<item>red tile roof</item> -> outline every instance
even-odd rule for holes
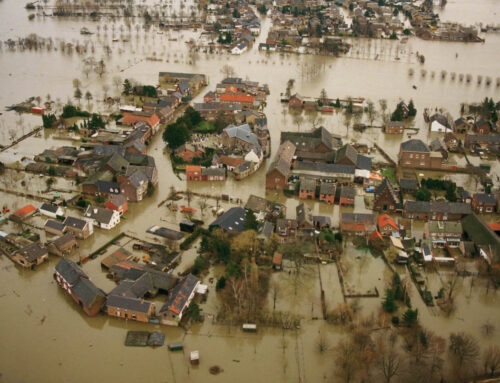
[[[497,223],[488,223],[488,226],[494,231],[500,231],[500,222],[495,222]]]
[[[220,101],[223,102],[232,102],[249,103],[253,103],[255,99],[254,96],[250,95],[240,94],[232,94],[224,93],[220,95]]]
[[[36,210],[35,206],[31,204],[27,205],[13,213],[16,216],[20,217],[24,217],[33,212]]]
[[[386,214],[383,214],[378,217],[378,221],[377,221],[379,228],[381,228],[387,225],[389,225],[396,230],[399,230],[399,228],[396,224],[393,218]]]
[[[139,121],[142,121],[147,123],[152,127],[153,127],[158,124],[160,120],[158,116],[154,113],[150,116],[146,116],[131,114],[126,113],[124,116],[122,120],[122,124],[127,125],[132,125]]]

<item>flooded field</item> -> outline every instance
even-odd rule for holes
[[[461,102],[476,102],[488,97],[500,99],[500,86],[440,79],[439,72],[498,78],[500,57],[500,34],[487,34],[485,44],[430,42],[410,38],[407,44],[389,40],[357,41],[358,47],[345,58],[258,53],[256,46],[264,40],[270,25],[270,19],[263,19],[262,32],[252,50],[240,56],[188,52],[185,41],[199,38],[199,32],[185,31],[160,34],[154,28],[146,32],[138,19],[129,30],[120,21],[54,18],[39,16],[29,22],[23,4],[13,0],[3,0],[0,4],[0,39],[24,37],[33,32],[44,38],[88,45],[87,54],[64,54],[60,50],[10,51],[4,43],[0,52],[0,107],[0,142],[5,145],[10,142],[10,130],[15,129],[17,137],[41,124],[41,117],[5,112],[3,108],[33,96],[54,100],[61,105],[73,97],[73,78],[81,79],[83,90],[93,93],[93,101],[81,103],[92,110],[111,112],[117,109],[103,103],[105,93],[117,95],[124,79],[133,79],[148,84],[157,84],[159,70],[207,73],[210,89],[224,77],[220,70],[226,62],[233,66],[238,76],[268,84],[271,92],[265,111],[272,140],[272,158],[279,144],[281,131],[311,129],[307,116],[299,126],[279,99],[289,79],[296,79],[294,92],[317,97],[323,87],[331,98],[362,97],[376,102],[386,98],[391,112],[400,99],[413,99],[418,110],[414,124],[419,130],[415,137],[431,142],[422,114],[424,108],[442,108],[457,117]],[[299,277],[289,272],[273,273],[271,282],[278,291],[274,300],[272,287],[266,302],[266,309],[288,311],[302,318],[300,329],[261,328],[256,335],[243,333],[239,327],[216,324],[212,321],[219,303],[210,277],[219,277],[222,272],[214,267],[203,281],[210,286],[207,302],[202,305],[205,321],[186,330],[126,321],[103,316],[87,318],[52,279],[56,258],[32,271],[21,270],[5,257],[0,257],[0,299],[5,311],[0,329],[0,382],[92,382],[109,381],[134,382],[141,380],[156,382],[306,382],[335,381],[332,352],[320,353],[316,344],[322,334],[332,346],[344,336],[342,327],[329,325],[322,319],[320,275],[327,307],[333,308],[344,301],[336,265],[305,265]],[[213,195],[228,194],[246,200],[252,193],[286,204],[289,218],[294,217],[298,201],[264,189],[264,168],[241,182],[230,178],[224,183],[187,184],[174,174],[161,137],[157,135],[148,147],[148,153],[155,158],[159,176],[159,186],[152,196],[138,204],[130,204],[126,220],[111,231],[99,230],[78,249],[75,260],[94,251],[122,231],[149,241],[156,240],[144,231],[152,225],[160,225],[175,229],[182,216],[159,204],[166,199],[172,186],[179,190],[196,187],[197,192]],[[425,305],[414,287],[411,292],[413,308],[418,308],[421,324],[444,337],[454,331],[467,331],[480,340],[481,345],[500,344],[500,330],[486,337],[480,329],[487,322],[497,324],[500,316],[500,295],[482,280],[465,277],[457,285],[456,310],[449,316]],[[353,291],[366,292],[378,288],[381,298],[358,298],[362,315],[378,313],[385,286],[392,274],[382,259],[349,246],[344,254],[348,268],[344,281]],[[347,128],[342,113],[323,116],[325,126],[330,132],[341,135],[345,142],[377,143],[395,160],[403,137],[382,134],[380,129],[369,129],[362,134]],[[497,22],[500,6],[496,0],[454,0],[440,13],[443,20],[488,24]],[[74,143],[44,131],[39,137],[33,136],[0,154],[0,161],[11,164],[50,148]],[[185,352],[173,353],[166,349],[130,348],[124,346],[126,330],[162,330],[168,343],[184,339]],[[0,188],[44,195],[46,178],[13,172],[0,178]],[[106,292],[115,286],[101,268],[99,256],[82,267]],[[83,71],[83,59],[90,56],[105,59],[107,71],[101,78],[93,72],[87,77]],[[340,212],[353,210],[307,201],[314,214],[328,215],[337,227]],[[0,203],[20,208],[31,200],[0,191]],[[176,272],[186,270],[194,262],[199,241],[184,254]],[[437,294],[447,276],[445,271],[428,274],[432,293]],[[200,367],[191,367],[187,358],[190,350],[200,350]],[[460,185],[474,185],[475,178],[453,174],[452,179]],[[194,216],[210,224],[213,218],[210,208],[216,203],[210,201],[206,214]],[[57,179],[57,187],[72,191],[71,181]],[[354,211],[365,212],[363,197],[357,196]],[[217,376],[208,373],[208,367],[218,365],[225,371]],[[426,56],[425,65],[416,64],[416,51]],[[490,161],[493,174],[500,174],[499,161]],[[96,33],[82,37],[79,32],[84,25]],[[419,237],[424,228],[416,224],[412,231]],[[42,218],[36,217],[30,222],[42,226]],[[223,203],[225,210],[235,204]],[[399,271],[402,276],[408,271],[402,267]],[[377,52],[384,53],[374,61]],[[112,53],[104,52],[107,45]]]

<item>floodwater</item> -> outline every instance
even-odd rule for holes
[[[159,71],[201,72],[208,75],[211,89],[223,78],[220,68],[228,62],[239,76],[268,84],[271,91],[266,109],[274,156],[282,130],[310,130],[307,116],[299,127],[278,100],[289,78],[296,79],[294,91],[307,96],[318,96],[323,87],[331,98],[362,97],[375,101],[386,99],[391,111],[400,99],[413,99],[419,112],[414,124],[419,130],[416,136],[430,142],[421,112],[426,108],[442,108],[457,117],[460,103],[479,101],[487,97],[499,100],[500,88],[495,85],[500,59],[500,34],[487,34],[485,44],[427,42],[411,38],[408,42],[357,40],[352,52],[345,58],[318,57],[259,53],[255,48],[241,56],[201,53],[190,55],[184,42],[191,38],[198,40],[199,33],[183,31],[160,34],[153,28],[148,32],[134,26],[120,31],[120,21],[103,20],[98,22],[37,16],[34,21],[28,21],[24,5],[13,0],[3,0],[0,4],[0,39],[24,37],[31,33],[54,40],[57,51],[9,51],[4,43],[0,55],[0,105],[4,107],[33,96],[50,97],[60,104],[73,96],[72,79],[82,80],[82,92],[90,91],[94,96],[90,106],[83,100],[82,107],[111,112],[102,102],[105,84],[110,94],[117,95],[113,77],[134,79],[147,84],[157,84]],[[0,300],[6,312],[0,327],[0,382],[132,381],[171,382],[333,381],[332,353],[319,354],[316,345],[321,333],[333,344],[341,338],[343,330],[328,325],[322,319],[317,266],[304,268],[298,290],[293,277],[283,272],[271,277],[282,287],[275,307],[303,317],[300,331],[260,329],[256,335],[243,334],[239,328],[212,324],[211,314],[216,313],[218,301],[213,286],[204,305],[205,322],[191,327],[189,331],[123,321],[106,317],[87,318],[55,284],[52,278],[55,257],[34,272],[21,270],[5,257],[0,257]],[[139,204],[130,204],[126,219],[112,231],[96,230],[95,235],[82,244],[75,259],[91,252],[122,231],[150,241],[155,239],[144,231],[153,224],[175,228],[182,214],[157,205],[167,197],[172,186],[179,190],[187,187],[173,172],[159,134],[149,146],[149,154],[155,158],[160,177],[159,186],[152,197]],[[454,315],[448,317],[426,307],[414,288],[412,300],[424,325],[445,337],[452,331],[465,330],[480,338],[482,345],[500,344],[500,331],[486,339],[480,334],[480,327],[486,320],[496,324],[500,313],[499,295],[479,281],[470,292],[470,280],[464,279]],[[264,169],[238,182],[188,184],[192,190],[212,195],[228,194],[246,200],[251,193],[286,203],[288,217],[294,217],[298,201],[264,189]],[[348,279],[354,288],[364,291],[376,287],[383,295],[383,287],[390,275],[383,261],[347,248],[346,260],[352,262]],[[324,115],[323,123],[330,132],[343,136],[346,142],[379,143],[395,160],[400,142],[408,136],[386,136],[375,128],[361,134],[346,128],[343,115]],[[500,8],[494,0],[468,1],[450,1],[441,14],[443,19],[472,23],[493,23]],[[187,348],[183,353],[169,353],[166,349],[126,348],[123,344],[127,330],[163,330],[167,343],[183,339]],[[45,131],[40,137],[32,137],[0,154],[0,160],[8,163],[30,157],[44,149],[73,143],[48,136]],[[2,111],[0,118],[0,142],[7,145],[11,128],[28,131],[41,124],[40,117]],[[327,305],[330,309],[343,301],[335,265],[321,265],[320,269]],[[23,176],[27,186],[22,186],[22,174],[0,180],[10,189],[44,193],[45,179],[29,175]],[[82,71],[84,58],[89,56],[93,44],[95,59],[105,58],[107,73],[101,78],[92,72],[87,79]],[[84,269],[107,292],[114,286],[101,270],[99,258],[85,264]],[[90,44],[86,55],[60,53],[58,42],[63,39],[67,42]],[[337,224],[340,208],[307,201],[315,214],[329,215]],[[364,314],[380,309],[380,298],[359,299]],[[0,201],[16,208],[30,201],[2,192]],[[188,363],[188,352],[200,349],[201,365],[192,369]],[[178,271],[184,270],[196,257],[195,245],[182,259]],[[461,184],[474,186],[471,177],[449,176]],[[217,376],[210,375],[207,368],[213,365],[220,365],[225,371]],[[262,33],[257,42],[264,41],[271,21],[263,19]],[[208,207],[204,214],[195,216],[209,223],[214,217]],[[97,33],[91,36],[80,36],[79,31],[82,25]],[[458,74],[474,76],[470,84],[458,81]],[[69,191],[73,185],[60,179],[56,186]],[[416,51],[426,56],[425,65],[416,64]],[[362,196],[357,197],[355,211],[364,212]],[[102,50],[108,44],[113,52],[108,58]],[[130,42],[111,42],[123,34]],[[205,278],[219,276],[220,270],[215,269]],[[104,33],[104,24],[116,25],[114,35],[111,26]],[[494,83],[488,87],[483,80],[489,76]],[[272,297],[268,297],[267,308],[273,309]],[[440,75],[443,69],[449,74],[443,81]],[[476,84],[477,75],[484,77],[481,85]],[[494,172],[499,170],[497,162],[492,160]],[[43,221],[36,216],[32,221],[39,224]],[[208,199],[208,205],[215,206],[215,200]],[[453,72],[457,74],[455,81],[449,76]],[[233,204],[222,203],[225,210]],[[190,204],[197,209],[196,198]],[[15,228],[2,226],[2,231]],[[437,289],[441,280],[433,282]],[[421,68],[428,72],[423,78]]]

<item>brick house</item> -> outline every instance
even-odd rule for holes
[[[375,216],[372,214],[348,213],[342,213],[340,219],[340,229],[342,233],[360,235],[368,235],[376,231],[376,225]]]
[[[89,237],[89,236],[93,234],[93,227],[92,223],[85,220],[73,217],[67,217],[64,222],[67,230],[73,232],[76,238],[81,239],[85,239]]]
[[[186,310],[189,306],[194,298],[197,288],[200,283],[199,279],[192,274],[188,274],[185,278],[170,291],[169,296],[166,302],[159,311],[160,319],[160,323],[167,325],[178,326]]]
[[[72,232],[70,232],[55,238],[47,242],[47,248],[49,253],[54,255],[61,256],[61,257],[70,255],[73,251],[78,245],[74,235]]]
[[[287,188],[288,184],[288,179],[291,172],[291,166],[296,149],[295,145],[288,141],[284,141],[280,146],[276,154],[275,159],[271,164],[266,174],[266,189],[271,190],[278,189],[283,190]]]
[[[297,220],[293,219],[289,219],[281,218],[277,220],[276,225],[276,233],[282,237],[286,237],[291,238],[295,237],[297,231],[298,225]]]
[[[61,258],[55,269],[54,277],[60,287],[70,295],[76,303],[80,305],[86,314],[90,316],[94,316],[98,314],[106,301],[106,294],[92,283],[89,278],[76,263],[66,258]]]
[[[401,121],[389,121],[385,126],[385,133],[388,134],[402,134],[404,131],[404,123]]]
[[[473,128],[476,133],[480,135],[486,135],[490,134],[491,130],[491,127],[489,123],[483,119],[481,119],[475,123],[474,124]]]
[[[191,166],[186,166],[186,180],[189,181],[202,181],[201,166],[195,165],[189,165]]]
[[[24,268],[32,268],[37,265],[39,265],[48,260],[48,250],[39,243],[38,242],[34,242],[21,247],[16,250],[14,254],[9,255],[10,259]]]
[[[475,193],[472,198],[472,208],[474,212],[479,213],[494,213],[497,204],[495,196],[493,194],[479,193]]]
[[[461,117],[459,119],[455,120],[454,125],[454,132],[460,134],[466,134],[470,128],[470,123],[465,119]]]
[[[148,179],[142,170],[137,170],[125,178],[125,179],[121,181],[120,186],[123,195],[126,197],[127,201],[136,202],[142,201],[147,193],[148,185]]]
[[[315,199],[316,183],[315,179],[303,178],[300,181],[299,198],[302,199]]]
[[[415,201],[405,201],[403,212],[403,217],[411,219],[445,221],[457,221],[472,213],[471,205],[466,203],[452,202],[437,202]]]
[[[147,323],[155,314],[155,304],[142,298],[114,295],[109,295],[106,303],[108,315],[126,319],[130,319]]]
[[[63,235],[66,230],[66,225],[63,223],[59,221],[51,219],[49,219],[45,222],[44,227],[44,229],[47,234],[51,234],[54,235],[59,236]]]
[[[386,177],[379,186],[375,190],[374,195],[373,210],[378,211],[386,211],[393,212],[396,210],[399,203],[399,199],[390,181]]]
[[[204,156],[204,152],[202,149],[198,148],[193,145],[189,144],[185,144],[176,149],[174,152],[176,156],[182,158],[184,162],[188,163],[192,163],[193,159],[196,158],[201,158]]]
[[[322,182],[320,186],[319,199],[324,202],[328,204],[334,204],[335,198],[335,196],[336,184],[332,183],[324,182]]]
[[[208,91],[204,96],[204,103],[216,102],[216,96],[215,92],[211,91]]]
[[[340,190],[339,195],[338,202],[339,200],[339,206],[354,206],[356,191],[354,187],[350,186],[344,186],[346,185],[339,187],[341,188],[336,190]]]
[[[418,139],[412,139],[402,143],[400,149],[398,157],[400,166],[412,168],[430,168],[430,151],[428,146],[422,141]]]
[[[303,107],[303,99],[300,95],[296,94],[295,94],[291,96],[289,100],[289,107],[298,109],[302,109]]]
[[[126,213],[128,209],[128,203],[126,198],[124,195],[120,194],[121,195],[112,195],[105,205],[106,208],[109,209],[118,211],[120,215],[122,215]]]
[[[451,247],[458,247],[460,244],[463,231],[461,222],[459,221],[449,222],[451,221],[430,221],[425,223],[424,230],[424,234],[425,238],[430,240],[433,247],[444,247],[447,245]]]
[[[140,121],[149,124],[152,130],[152,134],[156,133],[159,127],[160,123],[160,119],[156,113],[152,112],[136,112],[132,114],[130,113],[125,113],[121,121],[122,124],[132,126]]]
[[[393,233],[397,233],[399,232],[399,228],[397,224],[395,223],[394,219],[387,214],[383,214],[378,217],[377,221],[378,231],[383,235],[390,235]]]

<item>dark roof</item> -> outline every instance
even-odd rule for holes
[[[429,213],[433,212],[440,213],[463,214],[464,215],[471,214],[472,210],[470,204],[465,203],[453,202],[437,202],[415,201],[406,201],[405,208],[406,212],[421,213]]]
[[[290,163],[281,157],[280,156],[277,160],[272,163],[271,164],[267,173],[269,173],[275,170],[276,170],[284,176],[287,178],[290,172]]]
[[[328,173],[339,174],[355,174],[355,166],[350,165],[334,164],[319,163],[302,161],[297,161],[296,165],[294,168],[295,171],[315,171],[325,173],[326,176]]]
[[[375,190],[374,194],[375,200],[387,189],[395,202],[398,202],[398,198],[390,181],[386,178],[382,181],[382,182]]]
[[[148,273],[145,272],[135,280],[125,280],[120,282],[117,287],[110,292],[109,295],[115,295],[136,298],[143,298],[147,294],[154,295],[156,292],[153,286],[152,279]]]
[[[491,205],[496,205],[496,200],[495,195],[491,194],[483,193],[476,193],[474,196],[474,197],[480,204]]]
[[[50,204],[46,203],[43,203],[40,208],[39,210],[44,210],[55,214],[59,208],[57,205]]]
[[[331,226],[331,218],[328,216],[313,216],[313,222],[315,226],[323,227],[324,226]]]
[[[115,211],[110,209],[89,205],[86,210],[84,214],[85,217],[93,219],[100,223],[106,224],[110,223],[112,218],[115,213]]]
[[[241,232],[245,230],[246,214],[246,210],[241,207],[233,207],[223,214],[210,224],[210,228],[219,227],[225,230]]]
[[[57,265],[56,265],[55,269],[64,279],[67,282],[71,285],[74,285],[80,278],[84,278],[88,279],[88,277],[78,265],[74,262],[66,258],[61,258]]]
[[[312,224],[312,222],[311,209],[307,207],[303,202],[296,207],[296,215],[297,221],[299,225],[306,224]]]
[[[36,242],[28,245],[18,250],[18,253],[29,262],[34,262],[45,255],[49,253],[48,252],[46,248],[41,246],[40,243]]]
[[[110,167],[115,173],[123,171],[124,173],[126,170],[128,165],[128,161],[120,154],[116,153],[114,153],[106,163],[106,165]]]
[[[265,221],[259,228],[259,234],[263,235],[268,238],[270,238],[271,235],[274,231],[274,225],[271,223],[267,221]]]
[[[69,232],[61,236],[56,237],[55,239],[50,242],[51,243],[55,245],[58,249],[63,247],[67,244],[71,242],[76,241],[74,234],[71,232]]]
[[[106,298],[106,294],[102,290],[95,286],[93,282],[88,279],[84,278],[80,278],[76,284],[72,287],[72,291],[78,298],[82,302],[85,307],[91,307],[97,298],[100,297]]]
[[[305,150],[303,149],[313,150],[317,147],[322,143],[330,149],[333,150],[334,146],[334,138],[323,126],[311,132],[281,132],[281,142],[289,141],[297,147],[297,150]]]
[[[357,165],[357,160],[358,154],[356,150],[352,145],[348,144],[347,144],[338,149],[338,150],[336,154],[335,162],[337,163],[341,161],[345,158],[347,158],[353,165]]]
[[[107,307],[116,307],[122,309],[127,310],[144,313],[148,313],[152,304],[154,303],[145,300],[131,297],[127,297],[115,295],[109,295],[107,301]]]
[[[418,139],[412,139],[402,143],[401,146],[402,151],[409,152],[422,152],[426,153],[430,152],[430,151],[427,145],[422,141]]]
[[[358,169],[367,170],[371,170],[372,164],[372,159],[369,157],[360,154],[359,153],[357,157],[356,168]]]
[[[488,226],[486,222],[481,219],[475,214],[470,214],[462,219],[462,225],[464,232],[470,240],[479,246],[483,246],[487,247],[487,250],[491,252],[491,261],[494,265],[500,263],[500,237]]]
[[[180,314],[184,308],[190,295],[191,295],[199,282],[198,278],[191,274],[188,274],[178,285],[173,288],[166,302],[160,310],[160,312],[168,311],[168,310],[173,312],[176,314]]]
[[[97,145],[93,147],[93,151],[92,153],[94,156],[103,157],[111,156],[116,153],[122,155],[123,155],[125,151],[123,147],[116,145]]]
[[[341,216],[341,222],[344,223],[360,223],[374,225],[376,220],[375,215],[371,214],[361,213],[342,213]]]
[[[314,179],[306,178],[302,178],[300,181],[300,190],[311,191],[315,191],[316,189],[316,180]]]
[[[88,222],[82,219],[77,218],[73,217],[67,217],[64,222],[64,223],[67,227],[71,227],[76,228],[80,230],[83,230],[88,223]]]
[[[343,199],[344,198],[354,199],[356,195],[356,191],[354,187],[350,186],[341,186],[340,191],[340,195]]]
[[[418,183],[417,179],[415,179],[402,178],[399,182],[401,189],[408,190],[417,190],[419,186]]]
[[[330,195],[334,194],[336,185],[334,183],[322,182],[320,186],[320,194],[323,194]]]
[[[51,219],[48,219],[45,224],[44,227],[50,228],[55,230],[63,232],[65,230],[66,226],[67,225],[59,221]]]
[[[102,180],[98,180],[95,184],[99,193],[120,194],[120,188],[119,184],[115,182],[111,182]]]

